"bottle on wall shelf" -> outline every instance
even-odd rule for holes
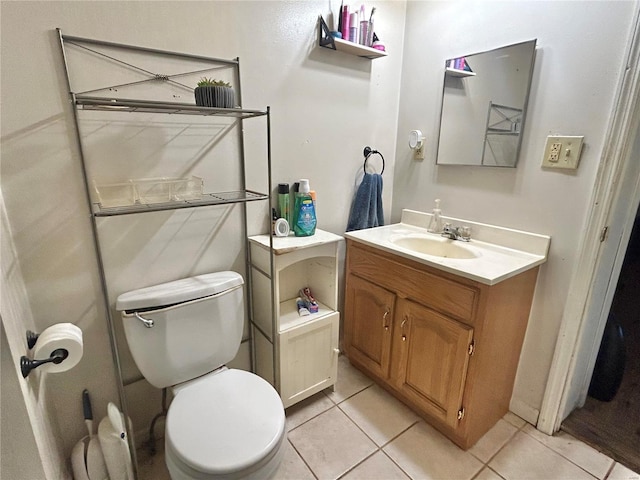
[[[359,30],[359,44],[366,45],[368,37],[368,29],[369,23],[366,18],[364,5],[361,5],[359,16],[360,23]]]
[[[358,13],[356,12],[350,14],[350,21],[349,36],[348,40],[355,43],[358,43]]]
[[[442,224],[440,204],[441,200],[436,198],[435,203],[435,207],[432,211],[432,216],[427,231],[433,233],[442,233]]]
[[[314,235],[317,222],[314,204],[310,191],[309,182],[308,178],[299,180],[299,189],[295,196],[293,227],[294,235],[298,237]]]

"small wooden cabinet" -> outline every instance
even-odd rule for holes
[[[338,339],[339,333],[338,290],[338,270],[337,249],[342,237],[317,229],[315,235],[308,237],[298,237],[270,238],[267,234],[249,237],[251,260],[252,299],[251,322],[255,372],[274,385],[279,393],[286,408],[336,383],[337,376]],[[302,287],[309,287],[319,304],[319,312],[306,316],[299,316],[296,301]]]
[[[507,412],[537,276],[537,267],[491,286],[453,275],[354,241],[347,238],[345,314],[344,323],[344,349],[351,362],[370,375],[389,391],[410,406],[462,448],[469,448]]]

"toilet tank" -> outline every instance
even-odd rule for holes
[[[117,298],[116,307],[121,313],[127,343],[137,366],[148,382],[159,389],[181,383],[212,371],[233,359],[237,353],[242,337],[244,318],[243,281],[242,276],[235,272],[227,271],[196,276],[140,289],[122,294]],[[154,326],[147,326],[151,320]]]

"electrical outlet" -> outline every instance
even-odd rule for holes
[[[577,169],[580,157],[584,136],[548,136],[542,163],[542,167],[556,169]]]
[[[547,158],[547,162],[550,163],[557,163],[559,160],[560,151],[562,147],[562,143],[556,142],[557,143],[552,143],[549,155]]]
[[[424,160],[425,156],[425,146],[423,141],[419,148],[417,148],[414,152],[414,158],[417,160]]]

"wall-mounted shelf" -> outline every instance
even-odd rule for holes
[[[469,77],[474,76],[477,74],[474,72],[463,70],[456,69],[448,67],[445,69],[445,73],[447,76],[456,77]]]
[[[330,31],[324,19],[320,16],[318,24],[319,40],[319,46],[343,52],[352,55],[364,58],[373,59],[388,56],[387,52],[379,50],[352,42],[337,38],[331,36]]]

